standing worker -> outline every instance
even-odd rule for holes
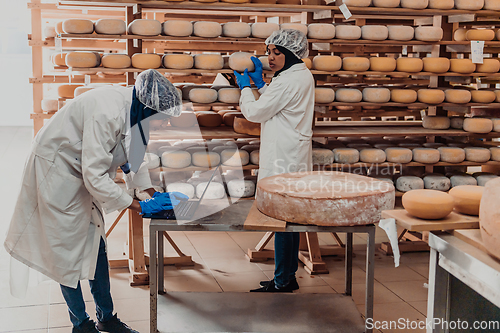
[[[266,84],[263,79],[262,64],[258,58],[252,57],[255,67],[255,71],[249,73],[247,69],[241,74],[234,72],[241,91],[240,106],[245,118],[253,122],[261,123],[261,142],[258,179],[285,173],[312,170],[312,125],[314,113],[315,93],[315,85],[313,76],[301,59],[308,56],[308,44],[306,36],[299,30],[287,29],[274,32],[265,42],[267,49],[270,69],[275,72],[270,85]],[[299,288],[295,275],[298,268],[299,233],[275,232],[275,267],[274,278],[270,281],[261,281],[262,288],[251,290],[253,292],[291,292]],[[256,101],[251,89],[250,77],[259,90],[260,98]]]
[[[98,88],[87,92],[76,98],[56,113],[36,136],[24,170],[22,186],[4,245],[10,255],[14,258],[11,270],[11,287],[26,291],[26,285],[15,285],[21,281],[27,281],[28,266],[38,271],[59,283],[69,311],[74,333],[87,332],[136,332],[121,321],[113,312],[102,208],[107,212],[118,211],[128,208],[141,213],[153,213],[172,208],[185,196],[177,193],[154,193],[146,166],[142,164],[149,136],[149,122],[151,118],[178,116],[181,111],[182,101],[176,89],[165,77],[155,70],[146,70],[139,75],[133,88],[114,86]],[[140,202],[135,200],[113,181],[118,167],[123,167],[127,188],[136,188],[147,191],[153,198]],[[95,303],[98,322],[94,322],[85,311],[85,305],[79,280],[88,280]]]

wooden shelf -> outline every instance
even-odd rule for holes
[[[174,168],[170,168],[164,167],[162,166],[154,169],[148,170],[151,171],[169,172],[198,171],[204,171],[213,170],[213,167],[212,169],[208,167],[200,167],[191,165],[187,167],[178,169]],[[248,165],[236,167],[228,166],[221,164],[220,168],[222,171],[233,170],[252,170],[257,169],[260,167],[258,165],[248,164]]]

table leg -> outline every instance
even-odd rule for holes
[[[353,235],[350,231],[346,235],[345,258],[345,294],[348,296],[352,296],[352,269],[353,247]]]
[[[150,333],[157,333],[157,300],[158,296],[157,291],[157,253],[156,231],[150,228],[150,257],[149,259],[150,263],[149,267],[150,275],[149,283],[150,301]]]
[[[366,284],[365,307],[365,320],[373,319],[373,306],[374,290],[374,286],[375,248],[375,233],[376,227],[374,226],[368,231],[367,247],[366,270]],[[367,329],[365,333],[372,333],[373,329]]]
[[[163,232],[158,232],[157,234],[158,250],[158,293],[160,294],[164,294],[164,245],[164,241]]]

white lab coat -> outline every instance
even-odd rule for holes
[[[12,257],[63,285],[75,288],[79,280],[90,279],[94,277],[100,238],[105,236],[102,208],[107,212],[124,209],[130,205],[133,199],[113,181],[117,167],[127,163],[126,142],[130,132],[129,114],[132,101],[132,89],[121,87],[103,87],[89,91],[75,99],[55,114],[36,136],[24,172],[22,186],[4,245],[6,249]],[[150,178],[145,167],[142,166],[133,179],[129,179],[128,187],[137,187],[142,190],[152,187]]]
[[[246,119],[253,122],[261,123],[261,140],[258,179],[284,173],[312,170],[312,126],[314,114],[315,92],[315,85],[313,76],[304,63],[299,63],[292,66],[274,78],[269,86],[265,86],[259,90],[260,98],[256,101],[251,90],[246,88],[241,91],[240,104],[241,110]]]

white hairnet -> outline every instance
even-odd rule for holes
[[[176,117],[179,116],[182,110],[182,100],[175,86],[156,70],[152,69],[149,69],[139,74],[135,82],[136,96],[141,103],[150,108],[158,112]]]
[[[308,43],[305,34],[298,30],[292,29],[276,30],[266,39],[265,44],[267,45],[271,44],[283,47],[293,53],[298,59],[302,59],[308,56]]]

